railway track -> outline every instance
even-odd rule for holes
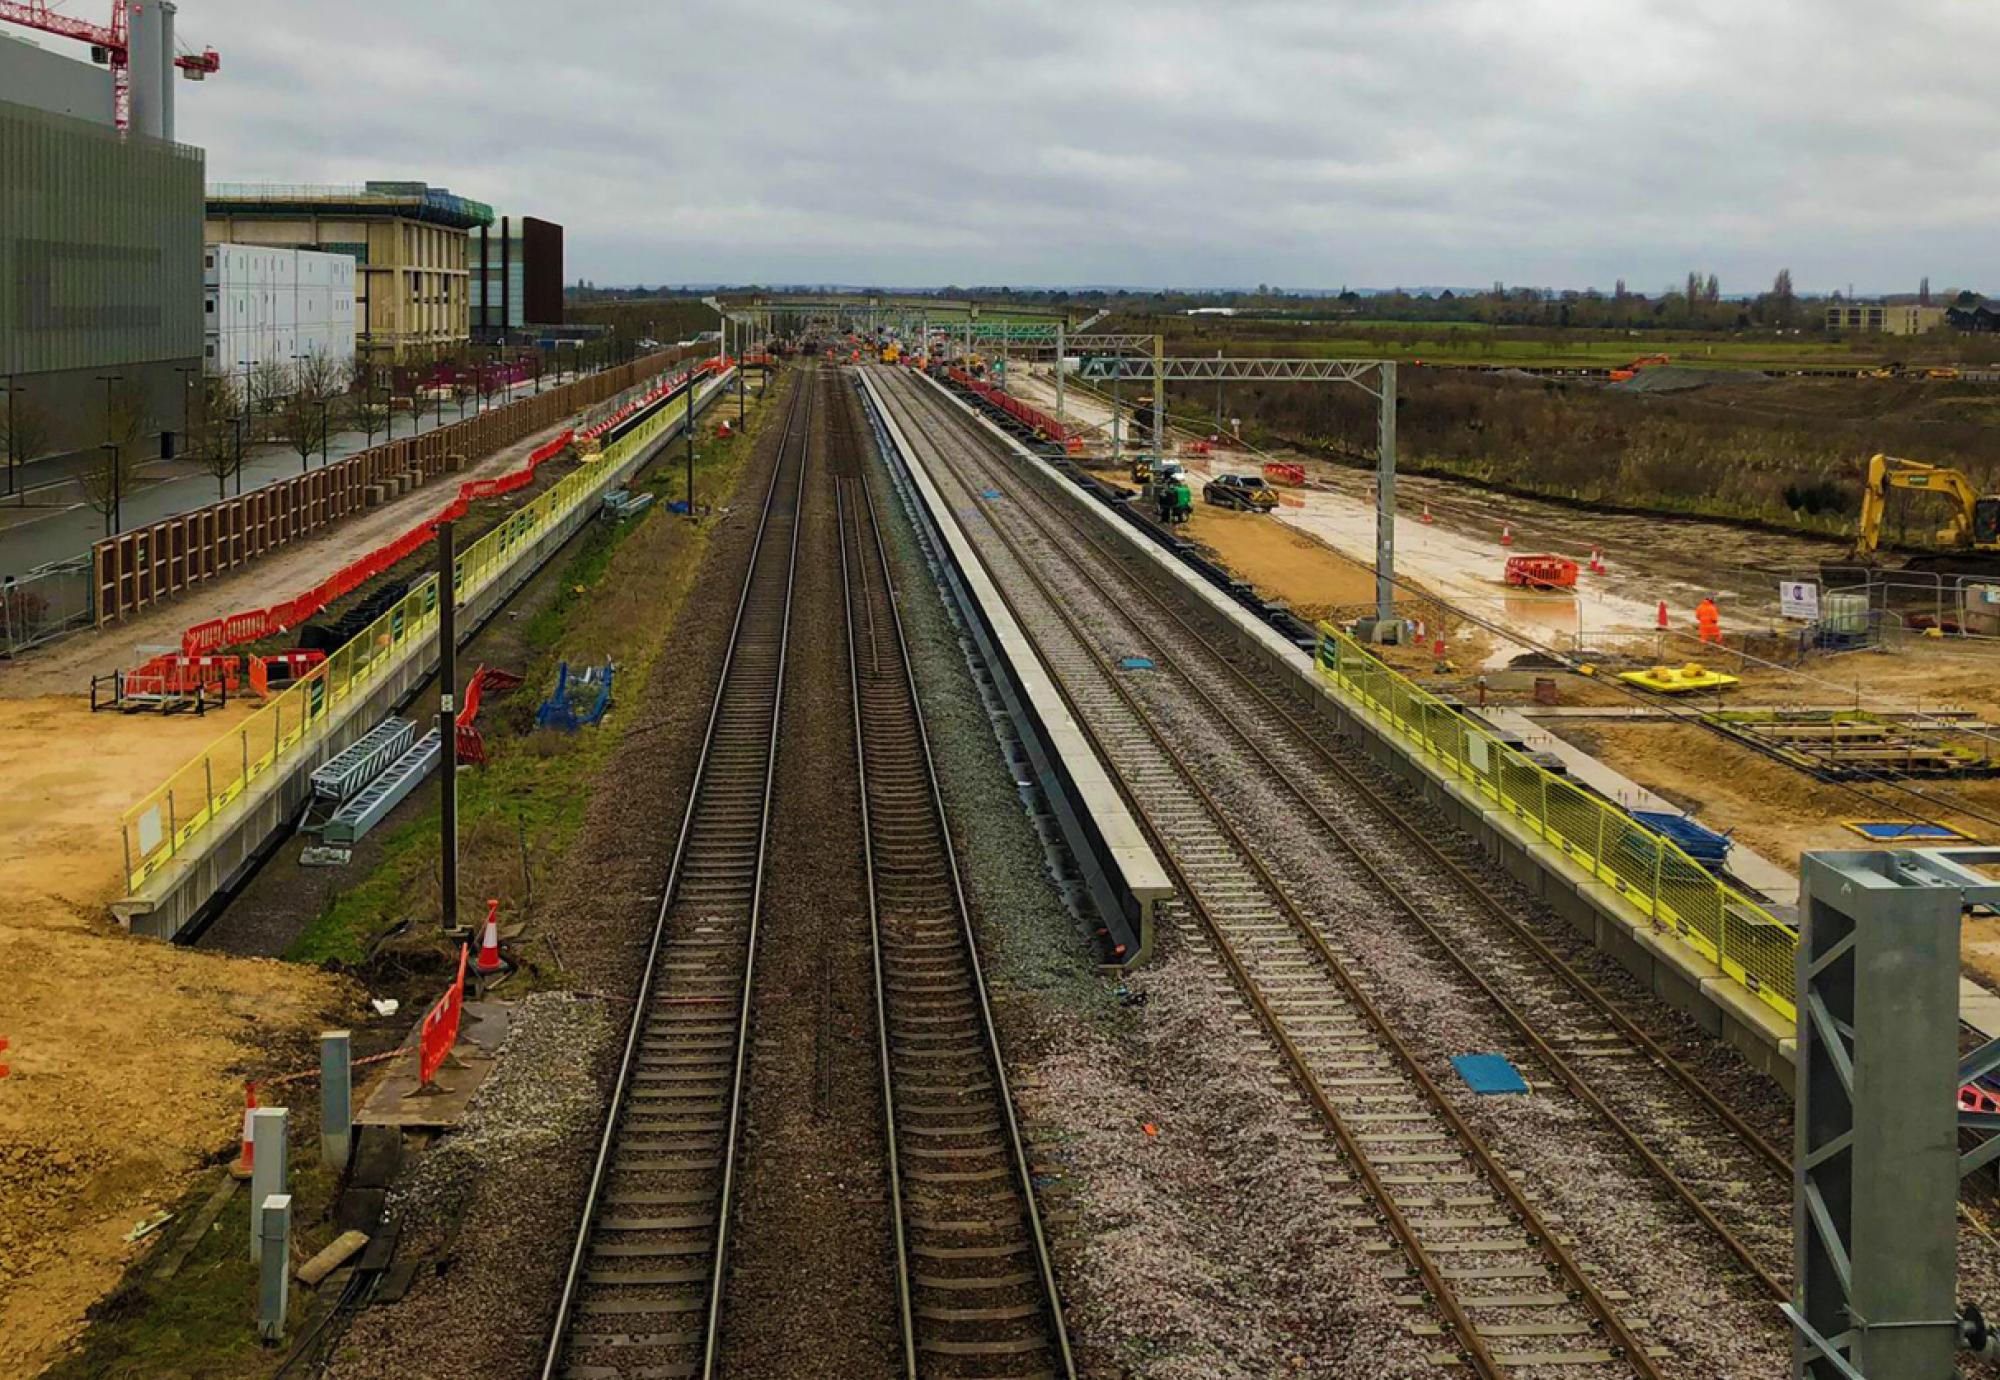
[[[1452,1102],[1386,1011],[1387,987],[1356,954],[1390,915],[1409,928],[1401,947],[1435,950],[1426,976],[1511,1032],[1506,1050],[1531,1075],[1538,1068],[1585,1113],[1574,1134],[1594,1152],[1637,1164],[1636,1180],[1679,1205],[1734,1258],[1752,1293],[1781,1294],[1775,1237],[1745,1239],[1777,1197],[1732,1201],[1742,1183],[1782,1185],[1779,1158],[1684,1068],[1562,963],[1456,865],[1400,867],[1389,860],[1423,850],[1393,845],[1394,809],[1354,774],[1303,769],[1333,757],[1287,708],[1115,558],[1029,493],[1017,471],[965,436],[962,420],[912,380],[893,381],[890,405],[964,471],[953,499],[992,518],[996,577],[1043,648],[1073,704],[1168,856],[1205,940],[1246,998],[1424,1285],[1456,1350],[1483,1375],[1529,1365],[1563,1365],[1565,1374],[1659,1374],[1653,1351]],[[1258,793],[1280,793],[1302,828],[1289,851],[1247,837],[1235,820]],[[1105,642],[1146,657],[1166,676],[1135,677],[1106,654]],[[1601,1060],[1618,1062],[1610,1079],[1584,1078],[1576,1065]],[[1496,943],[1508,971],[1498,980],[1480,973]],[[1695,1127],[1693,1134],[1658,1129],[1670,1119]],[[1621,1089],[1616,1108],[1600,1089],[1607,1081]]]
[[[873,501],[857,465],[843,476],[839,451],[858,461],[863,452],[852,406],[838,408],[832,441],[845,599],[881,1066],[888,1133],[890,1190],[906,1376],[975,1377],[1075,1376],[1058,1293],[1002,1059]]]
[[[812,429],[814,375],[807,371],[795,385],[678,838],[556,1317],[542,1362],[543,1380],[623,1380],[627,1377],[709,1376],[715,1368],[745,1078],[746,1045],[800,524],[797,520]]]

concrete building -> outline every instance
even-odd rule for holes
[[[45,51],[11,40],[0,42],[0,93],[33,95],[63,107],[50,111],[0,98],[0,386],[44,424],[37,454],[94,451],[109,435],[115,391],[120,409],[137,408],[141,434],[169,451],[183,426],[188,393],[201,368],[201,151],[133,131],[121,138],[102,109],[96,117],[67,113],[99,74],[87,64],[62,59],[75,73],[47,65]],[[32,84],[11,80],[25,70],[38,73]]]
[[[405,359],[413,352],[454,349],[470,339],[466,232],[493,223],[491,207],[421,182],[371,181],[359,187],[276,184],[219,184],[209,187],[205,236],[209,242],[312,250],[349,256],[356,264],[355,335],[357,351],[377,360]]]
[[[204,247],[203,264],[205,340],[203,362],[208,374],[236,376],[242,388],[259,367],[272,361],[289,369],[301,356],[318,356],[344,371],[355,357],[355,262],[350,256],[258,246],[212,244]]]
[[[517,340],[524,335],[539,334],[534,328],[560,326],[563,319],[563,227],[534,217],[501,216],[496,226],[485,226],[468,236],[468,257],[471,324],[474,338],[486,343],[500,343],[503,330]]]
[[[1941,327],[1946,319],[1943,307],[1908,304],[1889,305],[1843,302],[1828,305],[1824,322],[1829,331],[1907,335],[1922,334]]]

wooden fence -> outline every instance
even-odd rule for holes
[[[661,352],[512,402],[418,436],[398,438],[308,472],[99,541],[91,548],[95,623],[102,627],[253,561],[380,501],[400,484],[425,482],[444,471],[451,455],[476,460],[562,421],[667,369],[688,352]]]

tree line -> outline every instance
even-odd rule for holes
[[[252,447],[282,443],[308,470],[316,453],[325,462],[335,435],[358,432],[369,446],[402,430],[401,417],[414,432],[427,412],[440,425],[454,406],[461,419],[476,405],[482,409],[507,387],[492,366],[527,362],[535,388],[617,363],[635,353],[636,343],[609,336],[579,344],[551,362],[541,350],[460,345],[408,351],[394,364],[358,356],[349,362],[316,350],[293,360],[267,359],[244,371],[187,378],[184,417],[159,414],[143,386],[129,378],[107,384],[101,440],[77,476],[86,502],[102,516],[107,536],[116,528],[122,498],[132,492],[139,465],[148,459],[149,440],[178,423],[181,457],[216,479],[218,499],[227,498],[232,477],[240,494],[244,453]],[[20,390],[11,392],[0,415],[0,446],[11,488],[26,502],[19,467],[52,451],[57,433],[53,417],[44,404]]]

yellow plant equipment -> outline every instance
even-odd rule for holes
[[[1888,490],[1894,488],[1938,492],[1951,501],[1953,513],[1948,523],[1936,532],[1936,543],[1949,550],[1972,550],[2000,553],[2000,495],[1980,495],[1962,471],[1878,453],[1869,459],[1856,543],[1857,554],[1870,555],[1878,549]]]

